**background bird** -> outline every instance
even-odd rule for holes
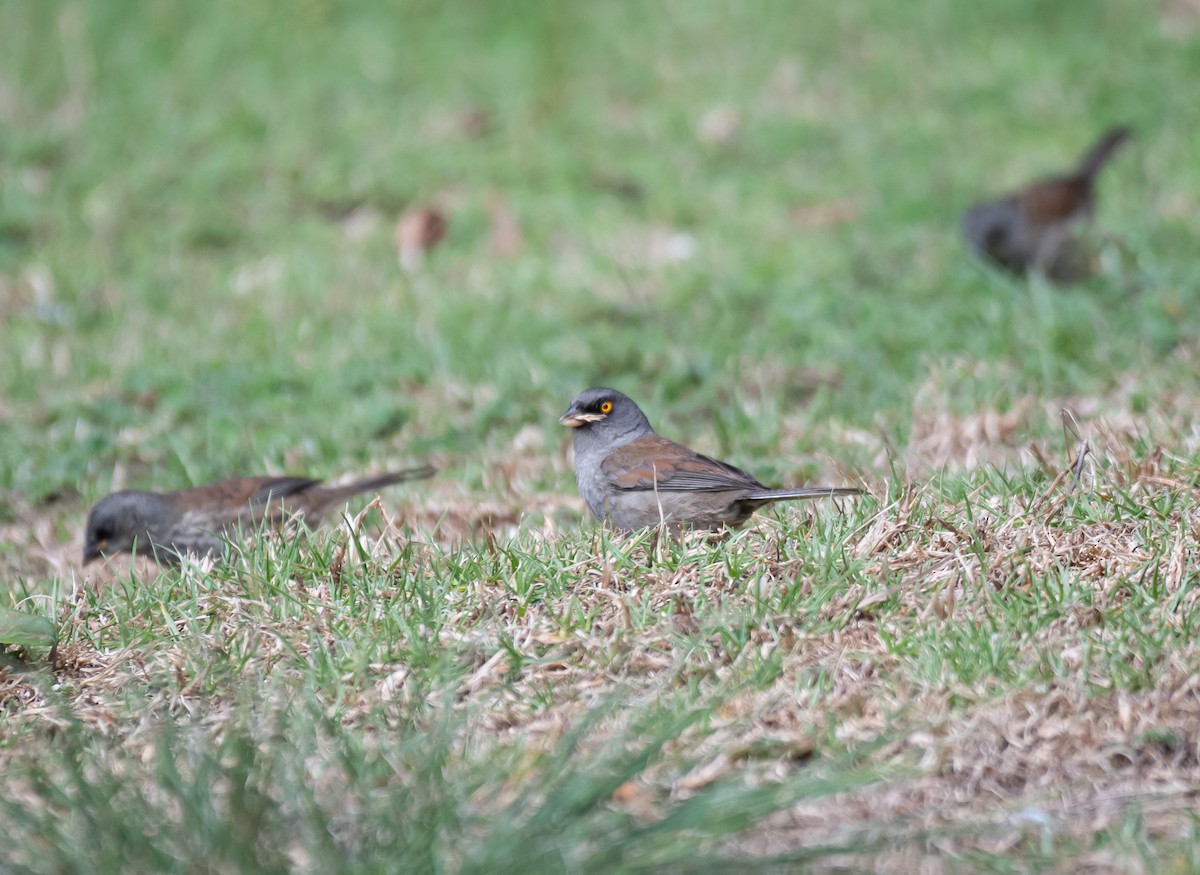
[[[193,488],[165,493],[131,490],[117,491],[105,497],[93,507],[88,516],[83,557],[85,563],[100,557],[125,552],[147,554],[160,563],[177,564],[181,555],[194,554],[203,557],[223,556],[228,535],[237,528],[255,529],[265,521],[278,526],[290,515],[302,516],[308,525],[315,525],[330,508],[360,493],[407,481],[431,476],[436,469],[426,466],[365,478],[342,486],[324,486],[317,480],[295,477],[235,478]]]
[[[591,388],[577,396],[559,423],[573,429],[574,465],[581,495],[595,517],[624,532],[665,523],[672,528],[689,527],[711,529],[740,526],[758,508],[775,501],[861,494],[858,488],[840,487],[768,488],[746,472],[657,435],[639,406],[624,394],[610,388]]]
[[[1007,196],[975,204],[965,213],[961,231],[975,254],[1017,274],[1036,272],[1058,282],[1070,282],[1083,278],[1089,271],[1087,253],[1074,235],[1075,228],[1091,220],[1095,210],[1095,182],[1098,174],[1131,135],[1130,127],[1117,127],[1109,131],[1084,155],[1076,169],[1069,173],[1037,181]]]

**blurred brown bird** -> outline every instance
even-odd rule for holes
[[[1075,229],[1092,218],[1096,203],[1095,181],[1098,174],[1133,133],[1128,126],[1110,129],[1083,157],[1077,168],[1069,173],[1037,181],[1007,196],[975,204],[964,215],[961,231],[973,253],[1017,274],[1039,273],[1056,282],[1072,282],[1083,278],[1089,272],[1086,253],[1074,234]]]
[[[325,487],[317,480],[295,477],[237,478],[168,493],[128,490],[114,492],[97,503],[89,513],[83,555],[84,564],[102,556],[125,552],[148,555],[161,564],[177,564],[183,555],[194,554],[203,557],[222,557],[228,536],[240,529],[255,529],[265,521],[276,527],[292,515],[302,516],[308,525],[315,525],[330,508],[358,494],[402,482],[431,476],[436,470],[425,466],[362,479],[342,486]]]

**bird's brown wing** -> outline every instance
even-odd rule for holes
[[[761,489],[766,488],[747,472],[728,464],[693,451],[686,447],[656,435],[651,435],[639,439],[610,453],[600,467],[613,488],[630,491],[692,492],[718,492],[742,489]]]
[[[225,534],[235,527],[255,528],[267,520],[272,527],[281,524],[288,514],[295,512],[307,513],[310,490],[320,481],[293,477],[259,477],[255,478],[235,478],[166,494],[176,513],[173,522],[158,534],[158,541],[179,551],[218,555],[223,552]]]
[[[1048,224],[1073,218],[1082,210],[1089,210],[1088,183],[1076,177],[1067,177],[1045,180],[1028,187],[1017,195],[1028,217],[1037,225]]]
[[[230,519],[259,516],[268,504],[300,495],[316,486],[321,481],[296,477],[250,477],[246,478],[233,478],[177,492],[172,494],[177,506],[189,510],[207,510],[215,517],[226,516]]]

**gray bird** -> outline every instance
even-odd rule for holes
[[[656,434],[642,410],[628,396],[609,388],[590,388],[576,397],[559,423],[573,429],[574,465],[581,496],[595,517],[623,532],[666,523],[672,530],[684,527],[704,529],[734,528],[745,522],[755,510],[774,501],[855,495],[862,491],[852,487],[816,487],[770,489],[739,468],[706,456]]]
[[[1038,181],[1004,197],[977,203],[963,217],[962,232],[970,248],[976,255],[1016,274],[1040,273],[1057,282],[1071,282],[1085,277],[1089,270],[1087,253],[1074,234],[1076,228],[1090,220],[1095,210],[1095,181],[1099,173],[1131,135],[1130,127],[1118,127],[1109,131],[1085,154],[1076,168],[1068,173]]]
[[[97,503],[89,513],[83,555],[84,564],[102,556],[124,552],[144,554],[163,564],[178,564],[180,556],[192,553],[201,557],[220,557],[225,551],[227,537],[238,529],[254,530],[267,520],[271,526],[280,526],[290,515],[301,515],[309,526],[315,526],[330,508],[358,494],[414,479],[430,477],[436,469],[421,467],[371,477],[340,486],[326,487],[317,480],[295,477],[236,478],[167,493],[130,490],[114,492]]]

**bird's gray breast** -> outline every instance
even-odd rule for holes
[[[574,466],[580,494],[592,514],[601,520],[606,519],[606,499],[610,491],[602,467],[604,455],[598,448],[588,446],[580,447],[580,441],[576,439]]]
[[[607,475],[603,468],[604,461],[611,452],[630,443],[639,436],[636,432],[613,435],[606,435],[590,429],[577,429],[573,438],[574,466],[580,494],[593,515],[603,521],[610,521],[610,504],[614,499],[614,489],[610,486]]]

